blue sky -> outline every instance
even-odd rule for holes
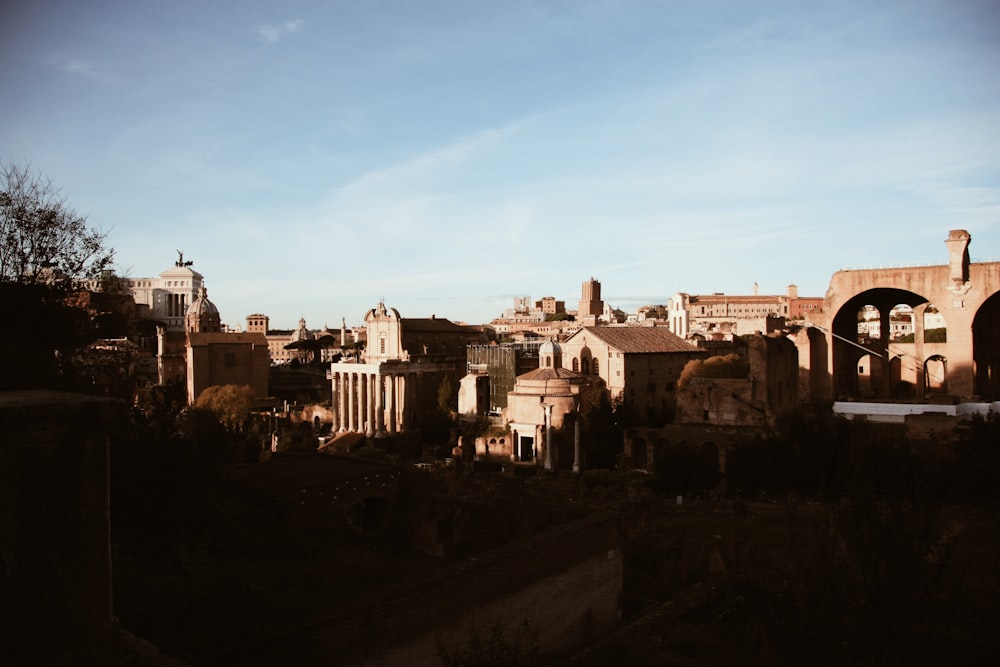
[[[44,1],[0,4],[0,161],[28,162],[55,182],[75,209],[108,233],[121,271],[135,277],[154,276],[172,265],[179,248],[201,273],[226,323],[240,326],[251,312],[268,313],[273,327],[291,328],[302,315],[311,326],[355,324],[381,299],[407,316],[485,322],[512,305],[515,296],[555,296],[575,308],[583,280],[601,280],[604,299],[623,310],[666,301],[674,292],[748,294],[756,281],[763,293],[782,293],[791,282],[805,295],[823,295],[833,272],[846,266],[945,263],[947,230],[961,227],[972,233],[972,258],[1000,260],[1000,0],[772,2],[384,0],[331,2]]]

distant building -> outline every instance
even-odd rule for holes
[[[297,329],[291,330],[270,329],[268,315],[257,313],[246,317],[246,330],[250,333],[263,333],[267,338],[271,364],[287,364],[294,360],[305,361],[314,360],[311,355],[315,353],[319,355],[317,360],[328,364],[342,349],[342,338],[352,342],[356,341],[356,336],[343,336],[341,332],[335,332],[325,327],[318,331],[308,329],[305,318],[300,318]],[[288,348],[290,344],[307,340],[326,341],[326,345],[322,346],[317,345],[317,350],[307,351],[301,348]]]
[[[566,312],[565,301],[560,301],[551,296],[547,296],[535,303],[535,308],[546,315],[551,315],[562,314]]]
[[[578,323],[584,326],[594,326],[604,314],[604,304],[601,298],[601,283],[592,277],[582,284],[581,297],[576,317]]]
[[[685,340],[696,334],[706,340],[728,338],[759,332],[765,333],[782,329],[788,320],[802,320],[807,314],[822,309],[823,297],[800,297],[796,285],[788,285],[785,295],[759,295],[756,284],[752,295],[728,295],[721,293],[705,295],[693,295],[686,293],[677,293],[670,299],[667,319],[671,331]]]
[[[136,314],[137,319],[154,320],[161,324],[169,332],[184,332],[185,317],[190,306],[198,297],[199,292],[204,285],[202,275],[191,268],[193,261],[184,261],[183,254],[178,250],[178,258],[173,267],[164,271],[156,278],[134,278],[124,279],[125,284],[132,295],[137,307]]]

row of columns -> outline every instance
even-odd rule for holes
[[[371,437],[381,437],[403,431],[405,426],[404,419],[408,389],[405,374],[386,374],[380,370],[359,369],[347,371],[336,371],[332,373],[333,400],[335,425],[338,432],[362,432]]]

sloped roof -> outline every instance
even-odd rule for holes
[[[586,377],[580,373],[567,369],[561,367],[557,368],[538,368],[518,376],[517,381],[535,381],[554,380],[558,379],[565,380],[577,379]]]
[[[658,353],[683,353],[699,351],[696,347],[677,336],[664,327],[629,327],[601,326],[599,327],[584,327],[571,337],[570,341],[582,335],[591,335],[618,351],[629,354]]]
[[[250,344],[267,346],[267,340],[264,334],[260,333],[231,333],[227,332],[209,333],[198,333],[192,332],[187,334],[188,340],[191,345],[226,344]]]
[[[447,319],[446,318],[400,318],[401,327],[404,332],[427,332],[479,334],[479,331],[474,328],[457,324]]]

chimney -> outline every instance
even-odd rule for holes
[[[969,274],[969,261],[968,246],[971,240],[971,235],[965,230],[950,230],[949,235],[945,242],[949,252],[949,277],[955,287],[960,288],[967,282]]]

